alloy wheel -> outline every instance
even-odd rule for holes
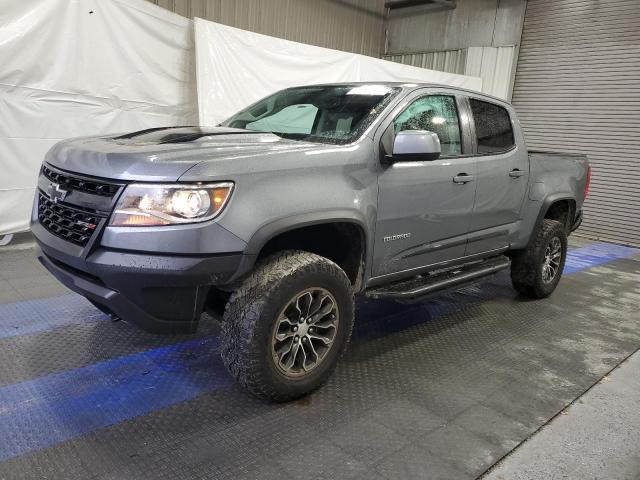
[[[545,255],[542,268],[542,280],[546,283],[550,283],[555,279],[559,272],[562,255],[562,245],[560,239],[557,237],[553,237],[547,246],[545,251]]]
[[[300,377],[305,375],[316,368],[323,362],[334,343],[338,329],[339,317],[337,302],[330,292],[322,288],[309,288],[295,295],[278,315],[272,338],[272,353],[274,361],[279,371],[289,377]]]

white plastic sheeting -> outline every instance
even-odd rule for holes
[[[437,83],[480,91],[482,87],[481,78],[434,71],[360,55],[304,44],[255,33],[196,18],[195,23],[196,58],[200,123],[204,125],[215,125],[246,106],[276,91],[287,87],[310,84],[358,81],[392,81]]]
[[[481,79],[406,66],[359,55],[283,40],[197,19],[197,90],[194,48],[194,25],[192,21],[142,0],[0,0],[0,235],[27,230],[38,171],[46,151],[59,140],[72,137],[130,131],[158,126],[194,124],[198,122],[198,102],[201,124],[213,125],[251,103],[277,90],[295,85],[345,81],[377,81],[432,82],[481,90]]]
[[[57,140],[71,137],[139,129],[165,125],[194,124],[197,120],[197,112],[192,21],[141,0],[13,0],[0,3],[0,234],[28,230],[28,221],[39,167],[45,153]]]

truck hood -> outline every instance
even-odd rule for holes
[[[219,127],[171,127],[150,129],[122,135],[105,137],[86,137],[63,141],[55,145],[47,154],[45,158],[46,162],[61,169],[87,175],[118,180],[155,181],[175,181],[188,170],[203,161],[230,160],[283,152],[303,151],[318,148],[319,144],[285,139],[271,133],[253,132],[247,130]],[[242,173],[242,162],[237,162],[238,173]]]

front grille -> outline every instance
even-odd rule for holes
[[[41,193],[39,193],[38,212],[38,218],[41,225],[54,235],[81,246],[85,246],[97,228],[99,222],[102,217],[94,212],[78,209],[55,203]]]
[[[45,165],[42,170],[45,177],[52,181],[68,188],[68,189],[75,190],[106,197],[113,197],[117,192],[120,185],[79,178],[55,171]]]

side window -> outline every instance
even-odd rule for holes
[[[441,156],[453,156],[462,154],[459,118],[454,96],[436,95],[431,95],[417,99],[398,115],[394,121],[394,132],[409,130],[426,130],[436,133],[440,140],[442,151]]]
[[[498,105],[470,98],[469,100],[472,112],[474,118],[478,149],[478,153],[482,154],[489,153],[495,153],[508,150],[515,145],[512,127],[508,111]]]

